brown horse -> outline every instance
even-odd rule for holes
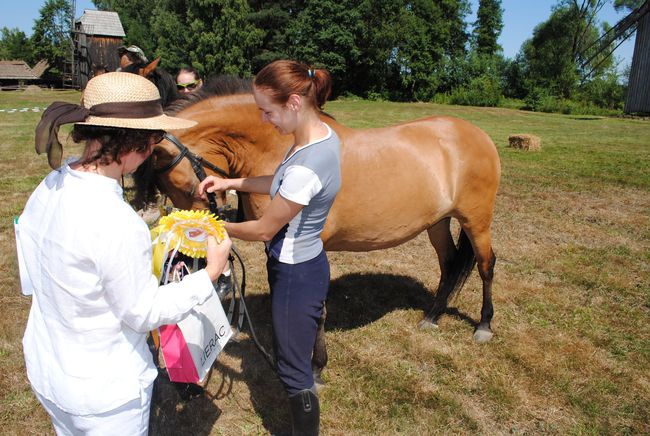
[[[426,230],[439,259],[441,275],[433,306],[418,326],[431,329],[446,309],[450,296],[459,291],[476,263],[483,283],[483,302],[480,319],[473,338],[479,342],[488,341],[492,335],[490,324],[493,314],[491,294],[495,256],[492,249],[490,228],[500,175],[500,162],[494,143],[481,129],[463,120],[449,117],[431,117],[375,129],[349,129],[323,113],[322,120],[331,126],[341,139],[342,185],[328,217],[322,237],[326,250],[345,251],[366,251],[394,247],[411,239]],[[177,137],[194,153],[225,170],[233,177],[247,177],[272,174],[291,143],[292,137],[282,136],[269,124],[264,124],[250,92],[250,84],[232,80],[207,83],[197,94],[171,105],[170,112],[197,121],[197,126],[178,133]],[[158,175],[158,186],[178,208],[206,208],[205,204],[196,194],[198,180],[187,159],[182,159],[170,170],[169,165],[179,154],[178,147],[164,140],[154,152],[154,166],[165,171]],[[269,200],[268,196],[242,194],[244,214],[247,219],[259,217]],[[314,366],[321,369],[327,360],[322,323],[314,354]],[[459,221],[461,229],[458,244],[454,243],[450,229],[451,217]]]

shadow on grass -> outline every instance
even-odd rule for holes
[[[219,427],[218,421],[222,411],[215,405],[230,396],[235,381],[244,381],[250,394],[250,403],[266,431],[272,434],[287,432],[290,427],[289,406],[283,386],[268,363],[257,349],[251,336],[249,326],[245,322],[244,331],[248,334],[230,341],[224,351],[226,355],[241,360],[241,371],[233,369],[217,361],[212,372],[210,386],[204,395],[187,402],[183,401],[173,385],[163,375],[157,379],[151,420],[150,435],[208,435],[215,424]],[[327,302],[328,317],[326,323],[326,330],[350,330],[367,325],[398,309],[411,309],[422,310],[424,315],[433,302],[433,293],[420,282],[411,277],[391,274],[349,274],[332,281]],[[268,352],[272,350],[270,295],[266,293],[247,296],[246,303],[259,342]],[[445,313],[476,327],[477,322],[465,314],[452,307]],[[249,404],[245,403],[240,407],[247,408]]]

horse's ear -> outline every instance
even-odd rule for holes
[[[150,63],[140,70],[140,75],[147,77],[156,69],[159,63],[161,58],[159,57],[158,57]]]

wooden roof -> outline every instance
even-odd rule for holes
[[[90,35],[94,35],[111,36],[123,38],[126,36],[117,12],[111,11],[106,11],[90,10],[86,9],[81,17],[75,21],[75,26],[77,31]]]
[[[33,80],[38,78],[27,64],[27,63],[21,60],[14,60],[12,61],[0,61],[0,79],[14,79]]]

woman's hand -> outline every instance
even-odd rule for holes
[[[210,193],[224,191],[230,188],[230,183],[229,179],[225,179],[216,177],[211,175],[206,177],[198,186],[198,193],[203,199],[207,199],[206,193]]]
[[[205,269],[213,283],[221,275],[227,263],[232,242],[227,233],[226,233],[221,243],[217,243],[215,236],[208,236],[207,243],[207,264]]]

